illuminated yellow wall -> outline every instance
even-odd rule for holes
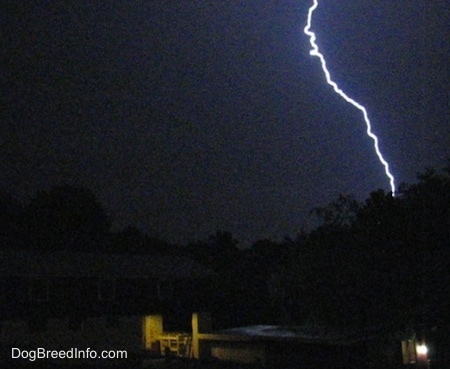
[[[154,349],[158,338],[163,332],[163,319],[162,315],[151,315],[143,317],[143,340],[145,349]]]

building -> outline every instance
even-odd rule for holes
[[[194,357],[201,359],[214,359],[242,364],[252,364],[260,367],[277,369],[282,368],[286,369],[303,367],[308,368],[347,368],[398,368],[402,363],[401,341],[389,337],[385,332],[375,329],[362,331],[351,329],[339,329],[327,327],[306,327],[262,325],[229,329],[216,332],[211,330],[211,319],[209,314],[193,314],[192,323],[192,341]]]
[[[210,313],[193,313],[192,318],[192,335],[175,332],[165,332],[163,328],[163,317],[159,315],[148,316],[146,334],[150,347],[156,347],[170,351],[173,355],[186,356],[200,360],[210,361],[214,360],[257,368],[278,369],[295,369],[300,367],[321,369],[344,368],[348,369],[373,368],[398,368],[403,366],[402,359],[402,340],[390,336],[388,332],[375,329],[362,331],[353,329],[345,329],[341,328],[261,325],[229,329],[218,331],[212,330],[212,321]]]
[[[191,259],[178,256],[150,255],[135,255],[131,256],[94,253],[17,251],[0,251],[0,344],[1,348],[20,347],[43,347],[54,350],[76,347],[80,349],[88,347],[98,350],[109,349],[119,349],[137,352],[149,346],[145,335],[146,317],[154,313],[189,314],[196,307],[202,283],[207,283],[209,272]]]

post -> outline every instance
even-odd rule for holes
[[[210,314],[202,312],[203,313],[192,313],[192,342],[193,358],[200,359],[206,356],[210,356],[210,353],[202,352],[202,349],[199,337],[199,335],[203,333],[207,333],[211,332],[212,328],[212,322]]]

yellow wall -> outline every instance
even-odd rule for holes
[[[145,349],[155,349],[155,345],[158,340],[158,338],[163,332],[163,319],[162,315],[148,315],[143,318],[143,341]]]

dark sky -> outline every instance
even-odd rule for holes
[[[326,204],[342,193],[350,193],[362,200],[379,187],[389,191],[389,183],[368,139],[361,113],[334,94],[325,82],[318,59],[309,56],[309,39],[302,33],[312,1],[268,0],[219,1],[215,0],[37,1],[2,1],[1,22],[1,62],[2,100],[0,134],[1,187],[25,197],[55,184],[68,183],[90,187],[114,218],[116,228],[131,224],[165,239],[180,242],[204,238],[218,229],[230,230],[243,243],[267,237],[278,240],[309,224],[308,212],[312,207]],[[346,93],[366,106],[382,149],[398,182],[416,182],[416,174],[428,167],[442,167],[450,156],[449,59],[449,2],[444,0],[323,0],[314,14],[313,27],[334,79]]]

